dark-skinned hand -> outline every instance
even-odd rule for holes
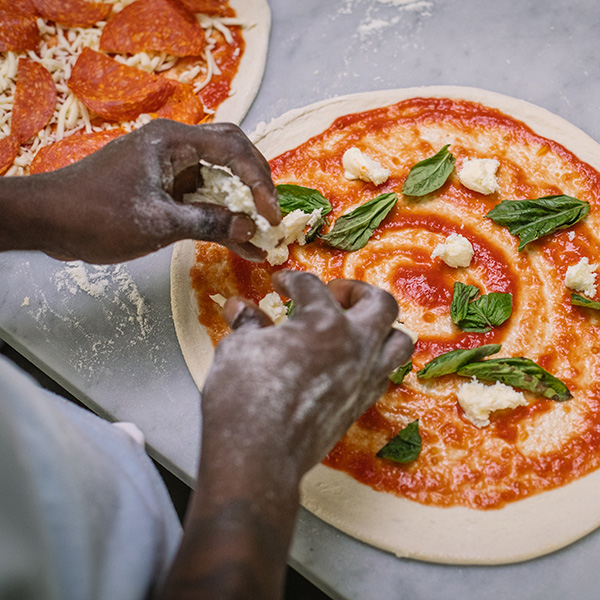
[[[78,259],[93,263],[112,263],[137,258],[184,238],[217,242],[249,260],[263,260],[265,253],[248,243],[256,228],[250,217],[212,204],[187,205],[180,202],[183,194],[195,190],[198,184],[200,159],[227,167],[252,189],[258,212],[277,225],[281,216],[267,161],[237,126],[229,124],[186,125],[172,121],[159,119],[111,142],[103,148],[78,162],[54,172],[20,178],[4,178],[0,191],[0,204],[19,203],[15,208],[14,228],[0,229],[0,249],[40,249],[55,257],[69,260]]]
[[[240,436],[249,427],[253,433],[253,450],[269,456],[288,457],[295,465],[298,478],[322,458],[355,420],[386,391],[389,373],[408,360],[414,347],[408,336],[392,327],[398,313],[397,303],[391,294],[361,281],[335,280],[325,285],[313,274],[281,270],[273,275],[273,287],[283,296],[292,298],[296,307],[293,317],[275,328],[267,316],[249,301],[238,298],[227,301],[224,315],[234,331],[217,346],[215,359],[204,388],[202,409],[208,432],[212,421],[227,423],[230,430]],[[240,402],[240,389],[245,392]]]
[[[389,373],[409,359],[414,345],[407,335],[391,327],[398,314],[398,305],[389,293],[360,281],[336,280],[324,285],[316,276],[303,272],[279,271],[272,278],[276,291],[293,299],[297,310],[286,322],[277,326],[253,303],[239,298],[226,301],[225,316],[234,331],[217,346],[214,361],[204,386],[202,398],[202,447],[196,492],[190,502],[182,544],[160,596],[161,600],[226,600],[242,598],[268,600],[281,599],[285,574],[285,565],[299,504],[299,485],[301,477],[326,454],[357,417],[385,392]]]

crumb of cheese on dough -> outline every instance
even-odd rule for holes
[[[485,159],[473,158],[464,160],[461,168],[458,172],[458,177],[461,183],[469,189],[485,195],[498,191],[499,187],[496,177],[496,172],[499,166],[499,161],[495,159]]]
[[[283,322],[287,319],[287,308],[277,292],[272,292],[265,295],[259,302],[258,307],[272,320],[275,325],[277,325]]]
[[[433,251],[431,257],[435,258],[439,256],[448,266],[456,268],[469,266],[474,254],[473,245],[463,236],[456,233],[452,233],[447,237],[445,241],[437,245]]]
[[[223,308],[227,300],[222,294],[216,293],[218,294],[209,295],[210,299],[212,300],[222,308]]]
[[[590,264],[588,258],[584,257],[575,265],[568,267],[566,273],[564,282],[566,286],[573,290],[581,292],[591,298],[595,296],[596,292],[596,279],[597,275],[595,272],[599,265]]]
[[[272,226],[263,216],[258,213],[250,187],[246,185],[226,167],[211,164],[201,161],[201,168],[202,186],[192,193],[184,195],[185,203],[204,202],[224,206],[232,212],[241,212],[250,216],[256,222],[256,232],[249,242],[267,252],[267,261],[273,265],[281,264],[286,261],[289,255],[287,246],[292,242],[305,243],[304,233],[305,229],[312,227],[320,217],[322,209],[318,209],[309,214],[297,210],[285,216],[278,225]]]
[[[281,229],[283,233],[283,239],[276,246],[271,248],[267,245],[263,249],[267,250],[267,261],[272,265],[279,265],[284,263],[289,257],[288,245],[296,242],[303,246],[306,242],[305,235],[305,231],[313,227],[320,218],[322,209],[316,209],[311,213],[306,213],[298,209],[286,215],[283,219],[281,224]]]
[[[472,381],[462,384],[457,393],[458,401],[465,413],[465,417],[476,426],[481,428],[490,424],[489,414],[498,410],[514,408],[528,404],[522,392],[518,392],[513,388],[497,381],[494,385],[486,385],[473,378]]]
[[[371,182],[378,186],[385,182],[390,175],[390,171],[382,166],[378,162],[366,155],[358,148],[353,147],[345,151],[342,159],[342,163],[344,170],[344,176],[350,180],[360,179],[366,182]]]

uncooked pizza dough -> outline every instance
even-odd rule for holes
[[[465,507],[442,508],[423,504],[391,494],[378,492],[340,471],[318,464],[302,481],[302,504],[320,518],[355,538],[400,556],[435,562],[461,564],[499,564],[527,560],[565,546],[600,526],[600,509],[594,500],[600,491],[600,471],[594,472],[565,486],[510,503],[497,510],[477,510]],[[537,106],[495,93],[469,88],[439,86],[384,91],[334,98],[290,112],[261,128],[252,136],[259,148],[269,160],[299,145],[328,128],[337,117],[385,106],[416,97],[452,98],[482,103],[524,122],[536,133],[561,144],[596,169],[600,171],[600,147],[588,136],[561,118]],[[172,264],[172,300],[175,325],[184,356],[195,382],[201,388],[213,356],[212,343],[205,329],[199,324],[197,303],[190,281],[190,270],[195,264],[194,242],[187,241],[176,244]]]
[[[265,67],[268,49],[271,21],[271,15],[268,0],[230,0],[229,4],[235,10],[240,21],[244,22],[244,30],[243,34],[246,47],[238,68],[238,71],[232,83],[230,96],[217,109],[214,121],[240,124],[255,98],[261,83]]]

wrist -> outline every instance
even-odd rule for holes
[[[205,500],[216,506],[222,505],[232,498],[244,498],[248,503],[248,509],[269,516],[276,521],[281,514],[298,506],[300,476],[297,461],[286,452],[278,452],[271,447],[263,449],[259,443],[246,446],[245,440],[237,445],[219,435],[212,436],[205,427],[198,477],[198,484],[202,491]]]
[[[281,597],[284,585],[286,562],[298,508],[298,483],[289,478],[278,486],[267,469],[262,468],[263,461],[258,455],[246,448],[244,452],[231,454],[221,446],[221,442],[204,435],[197,485],[186,518],[183,540],[161,596],[166,599],[225,600],[242,597],[276,600]]]
[[[4,215],[0,222],[0,251],[11,250],[52,250],[51,239],[56,235],[54,230],[55,210],[55,203],[53,199],[55,192],[55,177],[50,174],[43,174],[34,176],[8,177],[3,178],[0,187],[0,212]]]

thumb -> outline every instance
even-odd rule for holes
[[[191,205],[178,206],[179,223],[181,233],[185,238],[222,243],[227,241],[231,242],[244,243],[252,238],[256,229],[254,221],[247,215],[240,213],[233,213],[224,207],[207,203],[198,203]]]

